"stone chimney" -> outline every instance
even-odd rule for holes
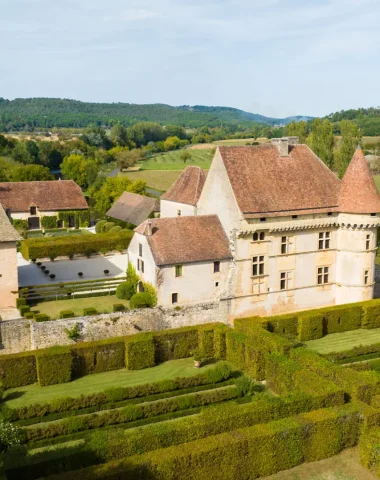
[[[152,234],[152,221],[150,220],[149,219],[147,223],[146,232],[147,236],[151,236]]]
[[[292,136],[288,137],[276,138],[271,138],[271,144],[277,147],[279,151],[281,157],[284,157],[289,155],[289,146],[292,145],[297,145],[298,143],[298,137]]]

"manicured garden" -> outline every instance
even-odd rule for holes
[[[209,169],[214,153],[214,149],[204,150],[194,150],[188,149],[186,150],[178,150],[156,155],[146,160],[140,162],[143,170],[182,170],[188,166],[198,166],[204,169]],[[184,162],[183,156],[185,151],[189,156]]]
[[[339,333],[329,335],[322,338],[305,342],[308,347],[309,348],[322,354],[327,354],[333,352],[340,352],[351,349],[360,345],[365,346],[380,343],[380,328],[377,328],[369,330],[365,329],[360,329]]]
[[[92,233],[85,229],[65,229],[50,229],[44,231],[40,230],[30,230],[25,233],[25,238],[29,239],[32,238],[40,238],[59,237],[83,235],[91,235]]]

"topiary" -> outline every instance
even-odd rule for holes
[[[114,227],[115,225],[115,223],[113,222],[107,222],[103,225],[102,230],[102,232],[106,233],[110,231],[110,229]]]
[[[102,231],[103,225],[104,225],[108,222],[105,220],[101,220],[97,222],[95,226],[95,232],[97,233],[101,233]]]
[[[148,308],[153,306],[152,303],[152,299],[150,294],[146,292],[142,292],[134,294],[130,300],[130,305],[131,309],[144,308]]]
[[[116,293],[116,297],[120,299],[129,300],[137,293],[136,284],[128,280],[127,281],[120,283],[117,288]]]
[[[111,233],[116,233],[121,231],[123,229],[121,228],[123,227],[119,226],[116,225],[112,227],[109,231]]]

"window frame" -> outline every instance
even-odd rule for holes
[[[182,264],[178,264],[176,265],[175,266],[175,278],[179,278],[183,276],[183,266]]]
[[[371,249],[371,234],[366,234],[366,244],[365,242],[366,251],[372,250]]]
[[[317,286],[322,286],[326,285],[330,283],[330,274],[331,274],[330,270],[330,266],[318,266],[317,269]]]
[[[141,243],[137,244],[139,245],[139,256],[142,257],[143,255],[143,247]]]
[[[288,235],[284,236],[282,235],[280,238],[280,254],[283,255],[287,255],[293,252],[293,243],[291,240],[292,238],[293,237]]]
[[[257,277],[265,275],[265,256],[263,255],[255,255],[252,259],[252,277]]]
[[[255,242],[260,242],[265,241],[265,232],[263,231],[257,231],[253,233],[252,237],[252,241]]]
[[[220,273],[220,263],[222,262],[218,261],[214,261],[214,267],[213,265],[214,271],[214,273]]]
[[[258,276],[253,278],[252,285],[252,294],[255,295],[262,295],[267,293],[266,290],[266,282],[264,277],[262,276]]]
[[[322,231],[324,232],[319,232],[318,237],[318,250],[329,250],[331,247],[331,231]]]
[[[171,296],[172,302],[170,303],[174,304],[177,304],[178,302],[178,293],[172,293]]]
[[[35,206],[30,206],[30,215],[32,216],[36,216],[37,214],[37,207]]]
[[[365,269],[364,272],[364,285],[366,286],[370,285],[370,281],[371,269]]]
[[[287,291],[292,289],[293,287],[293,271],[282,271],[284,272],[280,272],[280,291]]]

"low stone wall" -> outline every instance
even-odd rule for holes
[[[142,331],[160,330],[214,322],[228,323],[228,302],[213,302],[182,307],[178,309],[157,307],[152,309],[144,309],[127,312],[123,312],[43,322],[36,322],[28,320],[12,320],[0,322],[0,354],[6,354],[51,347],[57,345],[74,344],[68,337],[66,330],[78,324],[81,334],[80,341],[91,341],[114,337],[130,335]]]

